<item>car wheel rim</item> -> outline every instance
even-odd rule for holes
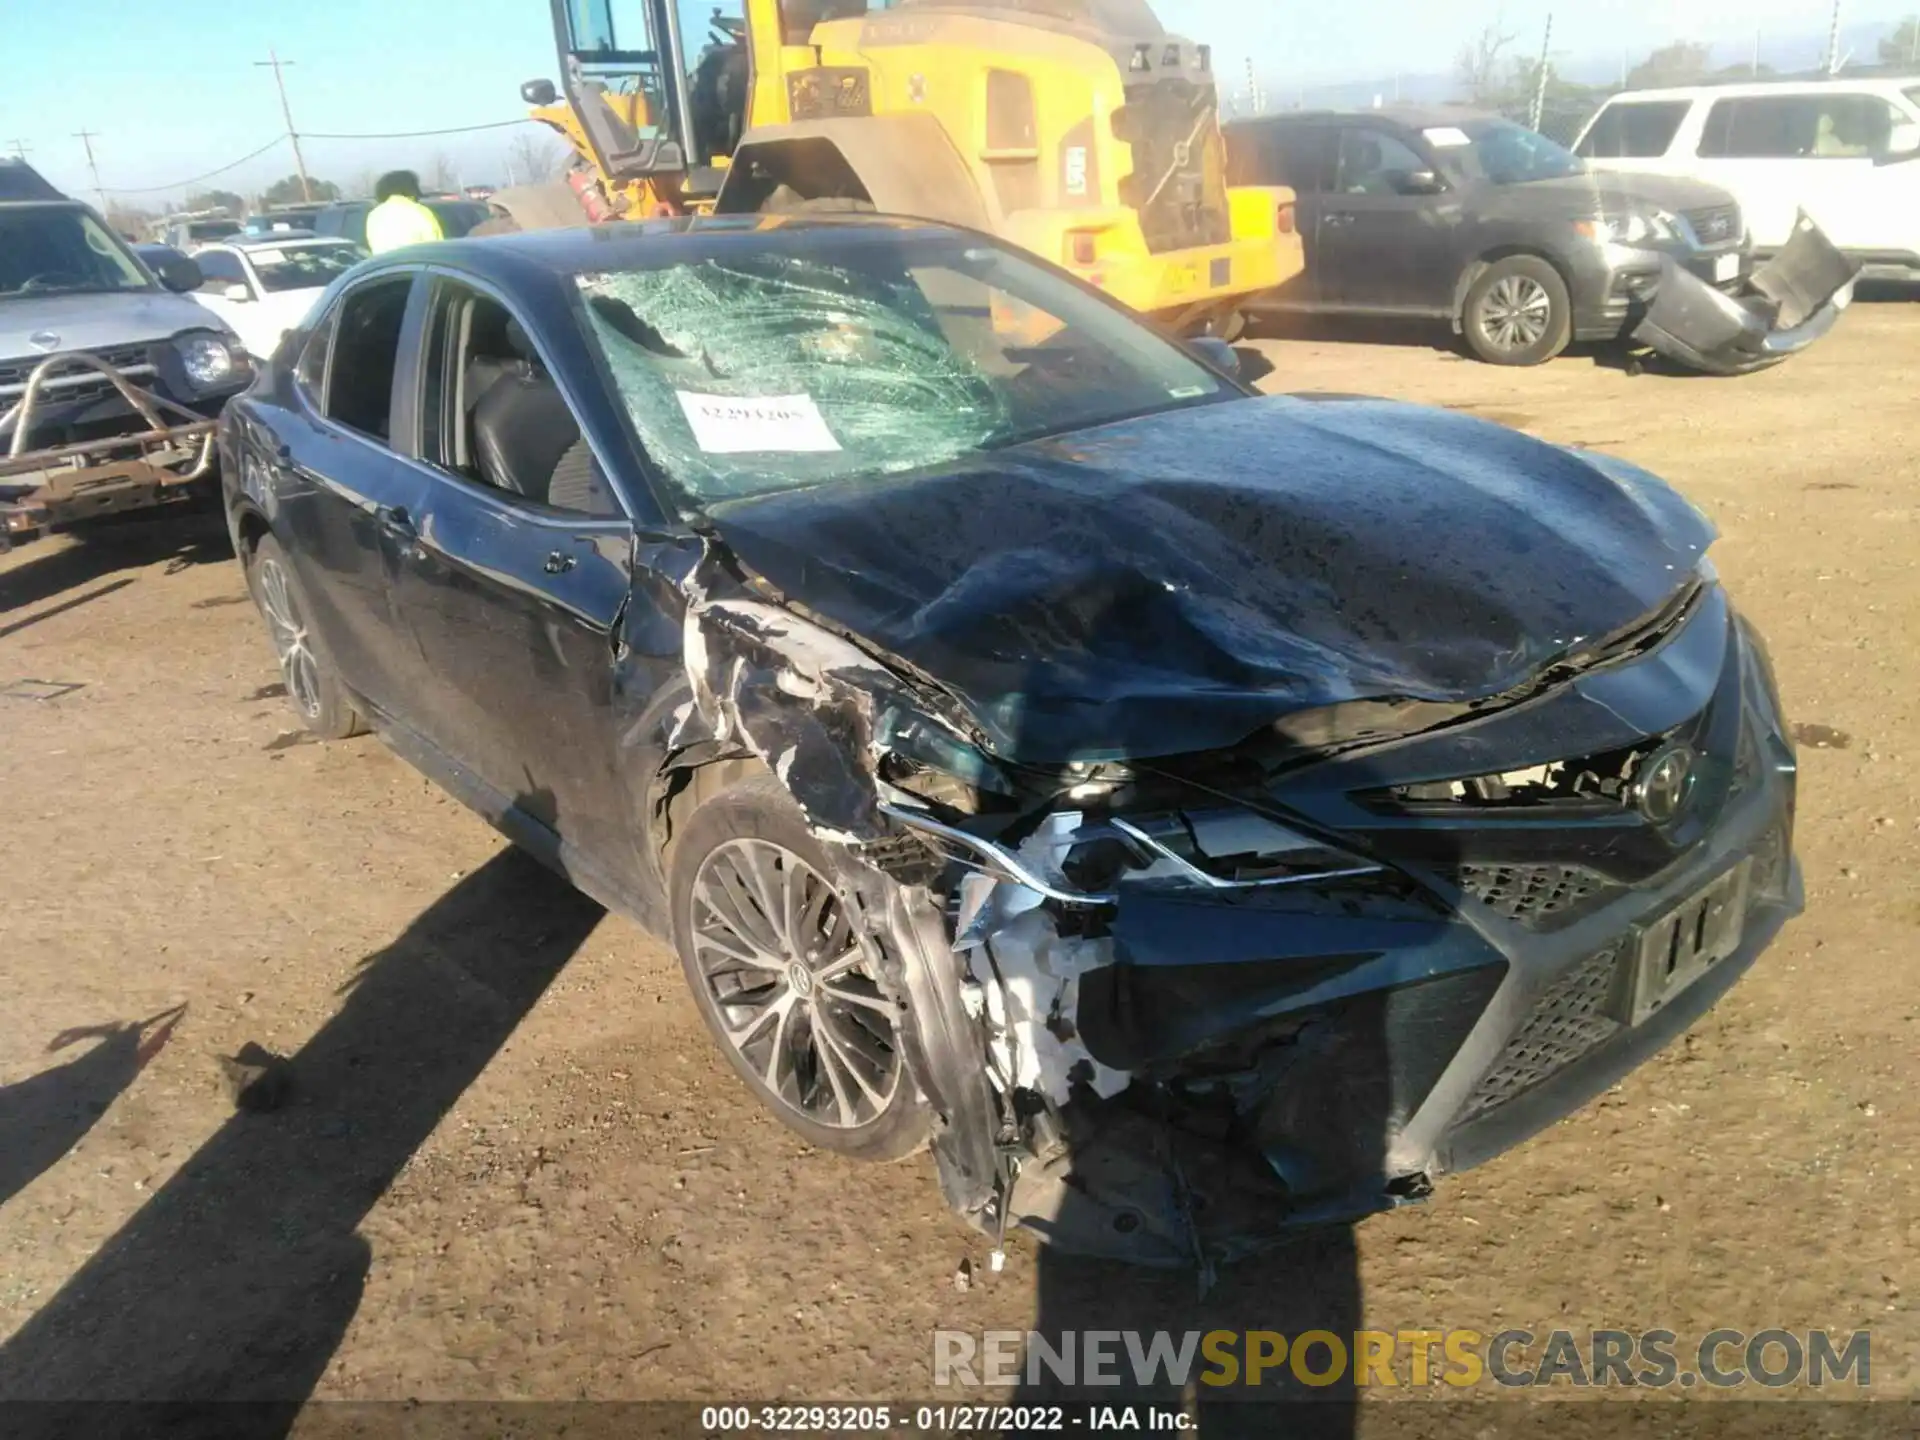
[[[311,720],[318,718],[321,708],[318,668],[304,620],[293,598],[287,575],[276,559],[262,560],[259,569],[260,606],[270,630],[289,697],[302,715]]]
[[[1540,282],[1527,276],[1514,275],[1501,278],[1488,291],[1481,305],[1481,325],[1483,332],[1496,348],[1508,352],[1526,349],[1540,342],[1547,334],[1552,308],[1551,297]]]
[[[703,861],[692,884],[692,943],[697,970],[721,1019],[727,1040],[780,1104],[817,1125],[853,1130],[876,1121],[889,1107],[902,1076],[895,1007],[884,995],[845,905],[831,883],[792,850],[766,840],[736,838],[717,847]]]

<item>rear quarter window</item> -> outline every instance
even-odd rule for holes
[[[1691,106],[1691,101],[1613,102],[1606,106],[1580,142],[1576,152],[1586,158],[1659,158],[1668,152]]]

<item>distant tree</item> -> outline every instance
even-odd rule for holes
[[[1773,76],[1777,73],[1774,67],[1763,62],[1756,66],[1751,62],[1744,62],[1724,67],[1714,72],[1714,79],[1732,80]]]
[[[432,157],[426,169],[420,172],[422,184],[426,191],[435,193],[452,192],[459,188],[458,172],[450,158],[445,152],[437,152]]]
[[[1629,72],[1627,78],[1627,89],[1641,89],[1694,84],[1707,77],[1709,48],[1706,44],[1688,41],[1679,41],[1654,51],[1648,58]]]
[[[218,189],[192,192],[187,197],[182,208],[189,211],[224,209],[235,215],[246,209],[244,198],[236,193]]]
[[[379,173],[369,167],[362,167],[350,180],[347,193],[350,197],[370,199],[374,194]]]
[[[552,180],[560,173],[562,151],[541,135],[524,132],[517,136],[507,150],[506,163],[514,183],[525,184],[539,183]]]
[[[1571,145],[1579,131],[1611,92],[1611,88],[1581,85],[1562,78],[1550,65],[1538,129],[1562,145]],[[1487,103],[1507,118],[1524,125],[1530,123],[1541,63],[1536,56],[1511,61],[1504,81]]]
[[[1486,27],[1458,53],[1455,66],[1456,78],[1469,102],[1477,106],[1486,106],[1496,102],[1500,92],[1502,56],[1515,37],[1495,24]]]
[[[285,177],[269,186],[261,194],[261,202],[265,205],[297,204],[305,202],[306,194],[298,174]],[[332,182],[312,178],[309,183],[312,201],[334,201],[341,197],[340,187]]]
[[[1920,17],[1908,17],[1899,24],[1891,35],[1880,40],[1878,48],[1880,61],[1887,65],[1920,69]]]
[[[144,239],[152,222],[158,218],[154,212],[119,201],[112,201],[108,206],[106,218],[110,227],[120,234],[137,236]]]

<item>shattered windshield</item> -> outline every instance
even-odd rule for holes
[[[638,437],[655,464],[697,503],[937,466],[975,453],[1155,412],[1225,399],[1241,393],[1195,359],[1113,307],[1010,252],[960,239],[848,231],[773,232],[766,246],[651,268],[578,276],[590,328]]]
[[[1428,127],[1423,133],[1446,166],[1469,178],[1484,178],[1499,186],[1563,178],[1586,173],[1586,163],[1550,138],[1508,121],[1472,121],[1459,126]]]
[[[127,250],[109,231],[84,210],[61,207],[29,207],[0,211],[0,298],[36,294],[148,290],[150,282]]]

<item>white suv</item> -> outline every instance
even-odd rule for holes
[[[1574,148],[1594,169],[1689,175],[1730,190],[1742,205],[1758,252],[1783,248],[1804,209],[1841,250],[1881,277],[1920,279],[1920,80],[1823,80],[1700,86],[1628,93],[1612,97],[1588,124]]]

